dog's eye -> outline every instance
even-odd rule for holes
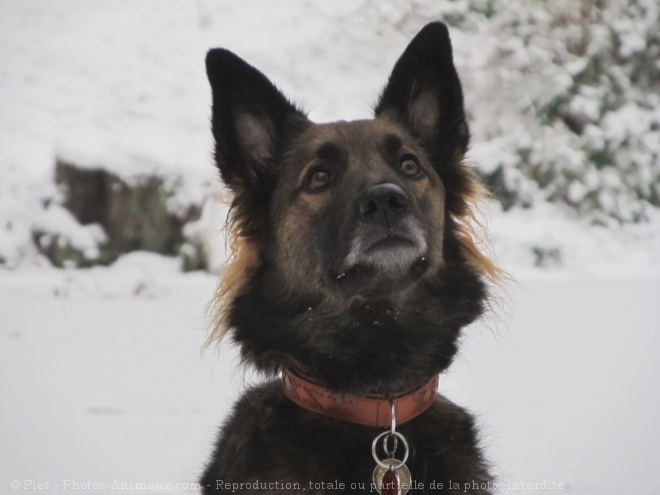
[[[325,189],[330,185],[332,181],[332,177],[329,172],[324,169],[317,168],[312,170],[307,177],[306,186],[308,190],[315,192],[321,191]]]
[[[422,173],[422,169],[415,159],[408,155],[404,155],[400,160],[399,166],[402,173],[407,177],[412,178],[416,178],[421,177]]]

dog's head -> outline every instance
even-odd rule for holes
[[[223,180],[233,194],[231,217],[235,255],[224,276],[219,296],[223,308],[216,338],[225,326],[232,329],[246,359],[266,371],[277,371],[283,366],[297,366],[334,389],[355,392],[394,392],[419,384],[447,366],[454,354],[458,330],[481,315],[486,294],[482,277],[496,274],[496,268],[477,250],[464,220],[471,215],[470,203],[478,193],[478,183],[463,162],[469,139],[461,87],[452,59],[452,49],[446,26],[432,22],[415,37],[396,64],[370,120],[316,124],[289,102],[264,75],[228,50],[210,50],[206,61],[213,94],[212,128],[216,144],[215,158]]]

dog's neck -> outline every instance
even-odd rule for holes
[[[336,419],[371,427],[382,427],[389,426],[391,422],[391,407],[394,406],[398,424],[403,424],[415,418],[425,412],[433,403],[437,395],[438,379],[437,375],[420,387],[406,393],[391,397],[343,395],[332,392],[297,370],[288,368],[283,371],[283,386],[285,395],[296,404],[313,412]]]

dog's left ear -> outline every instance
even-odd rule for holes
[[[375,109],[376,116],[388,116],[406,125],[416,137],[420,139],[432,153],[451,156],[457,152],[465,153],[469,140],[469,133],[464,111],[461,85],[453,63],[452,48],[447,27],[443,23],[435,22],[426,25],[413,39],[395,65],[387,84]]]

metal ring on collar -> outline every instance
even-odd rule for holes
[[[393,434],[389,431],[385,431],[379,435],[375,438],[372,444],[372,454],[374,459],[378,465],[386,469],[397,469],[405,464],[408,458],[409,452],[409,447],[407,442],[404,436],[398,432],[394,432],[394,434],[403,444],[404,448],[404,452],[403,459],[397,462],[400,462],[395,465],[386,464],[378,458],[377,451],[377,445],[379,440],[386,435],[390,435]]]

